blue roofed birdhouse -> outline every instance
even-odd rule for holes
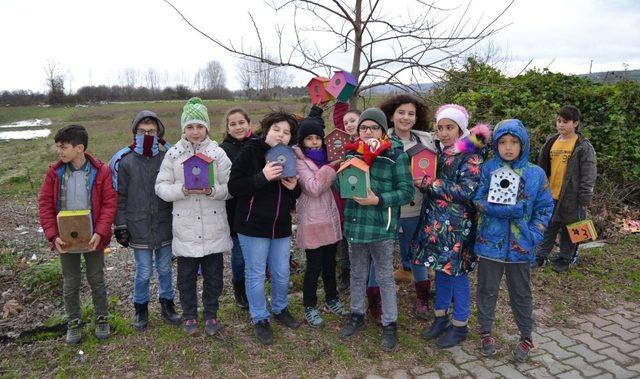
[[[213,159],[202,153],[197,153],[183,162],[184,176],[184,185],[185,189],[203,189],[210,188],[214,182],[214,178]]]
[[[283,168],[281,176],[283,178],[292,177],[297,174],[296,163],[296,157],[294,152],[289,146],[282,144],[278,144],[272,148],[266,153],[265,158],[267,162],[276,162],[280,164]]]

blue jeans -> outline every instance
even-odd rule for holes
[[[233,247],[231,251],[231,263],[232,279],[232,283],[239,283],[244,282],[245,278],[245,264],[240,243],[237,236],[232,237],[233,243]]]
[[[158,277],[158,284],[159,298],[173,300],[174,296],[174,292],[172,280],[172,253],[171,244],[152,251],[151,249],[134,249],[134,255],[136,264],[133,297],[133,301],[140,304],[150,302],[150,297],[149,286],[153,268],[153,253],[155,252],[156,269]]]
[[[456,276],[449,275],[440,271],[436,271],[435,280],[436,286],[435,311],[441,310],[448,311],[453,300],[454,305],[453,320],[466,323],[471,313],[470,306],[470,282],[467,274]]]
[[[265,270],[268,264],[271,276],[271,310],[277,314],[287,307],[288,303],[287,295],[290,276],[289,258],[290,254],[290,237],[274,239],[254,237],[238,234],[239,240],[245,263],[245,284],[251,317],[254,324],[260,321],[270,319],[270,314],[267,308],[265,293]]]

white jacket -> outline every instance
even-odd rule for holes
[[[158,196],[168,202],[173,202],[173,236],[172,247],[174,255],[185,257],[199,257],[231,250],[232,244],[225,206],[225,200],[230,198],[227,187],[231,167],[231,163],[226,154],[216,143],[207,137],[201,144],[195,146],[183,137],[166,153],[156,180],[155,191]],[[183,162],[197,153],[202,153],[214,159],[214,184],[211,195],[185,195],[182,190],[184,182]]]

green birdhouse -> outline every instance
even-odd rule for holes
[[[337,173],[338,175],[340,186],[340,193],[342,198],[367,197],[370,184],[369,166],[362,160],[354,157],[343,163]]]

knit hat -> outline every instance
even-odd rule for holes
[[[462,132],[461,138],[469,135],[468,125],[469,121],[469,115],[467,111],[463,106],[456,104],[446,104],[441,106],[440,106],[436,112],[436,123],[443,119],[449,119],[455,122],[460,128]]]
[[[181,128],[183,132],[186,126],[190,124],[200,124],[204,126],[209,130],[209,119],[207,109],[200,98],[196,97],[191,97],[187,102],[183,108],[183,112],[181,118]]]
[[[363,121],[370,120],[375,122],[382,127],[385,133],[388,129],[387,118],[384,112],[381,109],[373,107],[375,108],[369,108],[363,111],[360,116],[358,120],[358,130]]]
[[[298,145],[302,145],[302,143],[307,136],[312,135],[317,135],[323,139],[325,135],[324,130],[325,125],[323,120],[321,116],[322,112],[321,107],[319,112],[314,109],[310,112],[309,116],[301,120],[299,124],[298,139]]]

